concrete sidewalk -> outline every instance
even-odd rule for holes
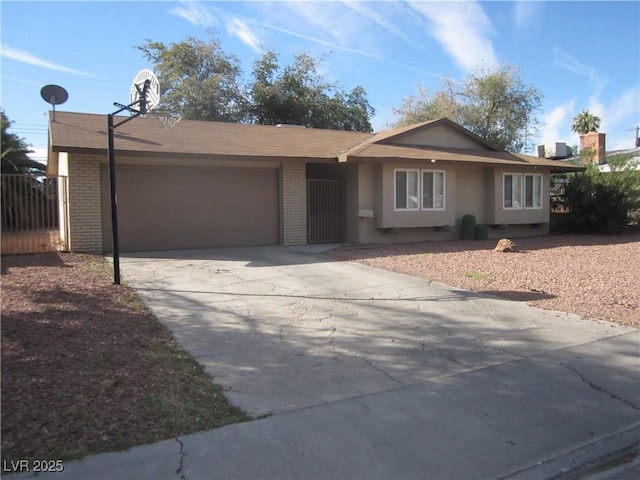
[[[137,289],[159,319],[223,387],[231,401],[254,415],[273,414],[266,418],[130,449],[126,452],[97,455],[66,464],[63,472],[40,477],[62,479],[120,478],[321,479],[379,478],[383,479],[560,478],[630,478],[640,467],[636,461],[599,472],[598,467],[620,456],[628,460],[640,444],[640,331],[629,329],[445,287],[425,280],[345,262],[329,262],[310,247],[272,247],[136,255],[123,259],[124,278]]]
[[[41,477],[61,479],[343,479],[352,478],[391,479],[564,478],[589,478],[589,472],[613,454],[625,452],[640,439],[640,417],[637,404],[638,392],[632,381],[638,367],[628,360],[637,352],[638,334],[631,333],[578,347],[439,379],[424,383],[281,414],[267,418],[131,449],[127,452],[102,454],[66,464],[64,472]],[[610,378],[601,366],[619,360],[620,366]],[[622,471],[617,478],[631,478],[638,468]],[[633,375],[625,382],[619,377],[624,370]],[[586,472],[581,469],[583,465],[590,465]]]

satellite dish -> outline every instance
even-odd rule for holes
[[[140,102],[145,96],[146,105],[142,107],[142,113],[146,113],[156,107],[160,101],[160,84],[155,74],[151,70],[143,69],[135,77],[131,87],[130,95],[131,105]]]
[[[59,105],[65,103],[68,98],[68,93],[63,87],[56,85],[45,85],[41,90],[41,96],[46,102],[51,104],[53,109],[53,121],[55,121],[55,105]]]
[[[41,95],[44,100],[52,105],[58,105],[62,104],[66,102],[68,98],[68,93],[63,87],[56,85],[45,85],[41,90]]]

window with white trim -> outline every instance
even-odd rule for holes
[[[503,177],[503,209],[542,209],[542,174],[537,174],[505,173]]]
[[[504,174],[503,187],[503,205],[504,209],[521,209],[522,207],[521,199],[522,195],[522,174],[517,174],[508,173]]]
[[[524,174],[524,195],[525,193],[524,206],[525,209],[542,209],[542,175],[538,174]]]
[[[395,210],[419,210],[419,170],[395,170]]]
[[[445,207],[445,171],[422,170],[422,209],[427,210],[443,210]]]
[[[395,210],[400,211],[433,210],[445,210],[445,172],[434,170],[400,169],[394,170],[395,182]]]

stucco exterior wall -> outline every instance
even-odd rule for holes
[[[298,161],[283,161],[281,168],[281,240],[283,245],[298,245],[307,243],[307,193],[306,166],[304,162]]]
[[[470,166],[458,166],[456,170],[456,180],[455,191],[457,210],[455,214],[455,219],[456,229],[460,232],[463,216],[469,214],[475,216],[477,224],[482,224],[486,222],[486,205],[485,198],[486,194],[485,185],[485,169],[482,167]]]
[[[382,164],[359,164],[358,169],[358,206],[359,210],[357,243],[383,243],[450,240],[460,238],[463,215],[474,214],[477,224],[491,225],[490,238],[515,237],[547,234],[549,230],[549,173],[531,169],[493,167],[463,164],[427,163],[389,163]],[[395,169],[438,170],[446,172],[445,190],[446,206],[445,211],[395,211]],[[542,174],[542,207],[537,209],[504,210],[503,205],[503,173],[531,173]],[[372,217],[365,216],[369,212],[373,213]]]
[[[378,193],[382,198],[381,208],[376,211],[376,227],[381,228],[406,228],[451,226],[455,224],[456,202],[456,169],[441,163],[432,164],[418,163],[386,163],[382,169],[382,189]],[[445,210],[395,211],[395,171],[399,169],[416,169],[421,172],[424,170],[445,171]]]
[[[89,253],[102,253],[103,249],[102,242],[101,188],[99,157],[92,155],[69,154],[68,159],[69,200],[68,204],[69,220],[69,247],[71,251]]]
[[[412,145],[423,146],[427,145],[432,148],[449,148],[479,150],[489,150],[487,146],[464,134],[448,126],[442,125],[435,125],[428,129],[416,131],[393,139],[390,143],[402,145]]]
[[[376,241],[373,236],[377,231],[375,226],[376,218],[376,211],[379,211],[382,205],[380,195],[376,194],[376,189],[380,181],[378,172],[381,168],[380,164],[363,163],[357,165],[357,191],[358,195],[357,202],[357,226],[354,239],[349,239],[349,241],[359,243],[371,243]]]
[[[538,169],[528,169],[508,167],[495,167],[493,177],[495,188],[493,194],[493,204],[492,209],[494,213],[492,220],[486,223],[498,225],[515,225],[548,223],[550,219],[550,187],[549,172]],[[507,209],[503,208],[503,178],[505,173],[538,174],[542,174],[542,204],[540,209]]]

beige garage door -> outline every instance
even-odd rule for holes
[[[120,250],[125,251],[135,251],[228,246],[247,246],[279,244],[278,171],[272,168],[220,168],[153,166],[131,166],[123,165],[117,167],[118,223]],[[108,172],[105,165],[102,172],[103,242],[106,251],[111,251],[112,243]]]

